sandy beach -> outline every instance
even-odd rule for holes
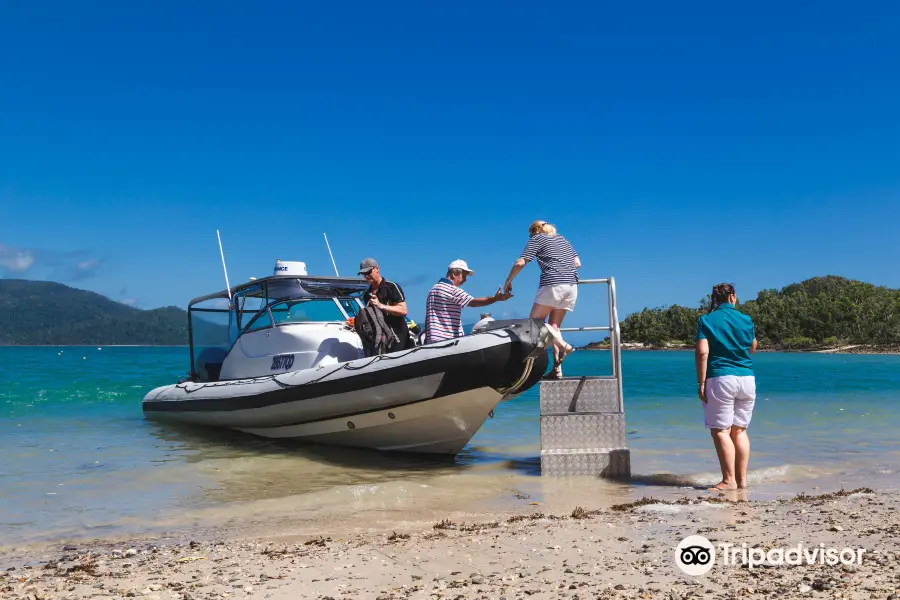
[[[173,540],[125,540],[11,549],[0,556],[0,594],[5,598],[44,600],[53,598],[244,599],[371,599],[550,598],[636,598],[741,597],[900,598],[900,502],[896,496],[861,489],[757,501],[696,490],[674,500],[646,500],[594,509],[589,501],[567,514],[544,514],[540,505],[529,506],[530,511],[465,521],[448,517],[438,522],[409,524],[387,531],[297,536],[284,526],[278,534],[258,535],[220,531],[218,538]],[[675,546],[689,535],[703,535],[714,545],[729,543],[740,551],[743,543],[764,553],[777,548],[848,549],[862,561],[851,564],[797,564],[780,565],[772,554],[750,567],[738,551],[726,565],[721,550],[707,575],[685,575],[675,562]]]

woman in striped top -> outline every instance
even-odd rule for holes
[[[577,297],[578,279],[577,270],[581,265],[578,255],[566,238],[558,234],[554,226],[544,221],[535,221],[529,228],[529,240],[519,259],[513,265],[504,286],[504,293],[511,293],[513,280],[529,261],[536,259],[541,270],[539,286],[529,318],[549,319],[550,330],[554,333],[553,353],[554,357],[554,368],[547,377],[557,379],[562,377],[561,363],[575,349],[564,341],[559,330],[566,312],[573,311]]]

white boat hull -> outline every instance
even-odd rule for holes
[[[381,450],[458,455],[504,397],[492,388],[481,388],[386,410],[365,413],[348,418],[332,419],[313,423],[263,428],[234,428],[242,431],[267,438],[301,438],[305,441],[332,445],[365,447]]]
[[[217,427],[224,427],[268,438],[287,438],[325,444],[364,447],[382,450],[447,454],[459,453],[499,403],[535,385],[548,367],[547,347],[552,337],[544,324],[529,320],[497,322],[492,330],[391,354],[258,377],[209,382],[183,382],[157,388],[146,394],[143,405],[145,415],[151,420]]]

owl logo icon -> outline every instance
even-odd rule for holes
[[[692,535],[683,539],[677,546],[675,550],[675,560],[678,567],[686,574],[692,576],[699,576],[705,574],[710,571],[715,562],[715,550],[712,544],[707,538],[697,535]]]

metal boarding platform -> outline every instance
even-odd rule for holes
[[[626,445],[626,436],[621,365],[620,331],[616,305],[616,292],[614,278],[580,280],[579,285],[608,284],[609,326],[561,327],[560,332],[595,331],[609,331],[612,376],[563,377],[559,380],[541,380],[540,385],[541,474],[553,476],[582,475],[599,476],[612,479],[630,479],[630,453]]]

